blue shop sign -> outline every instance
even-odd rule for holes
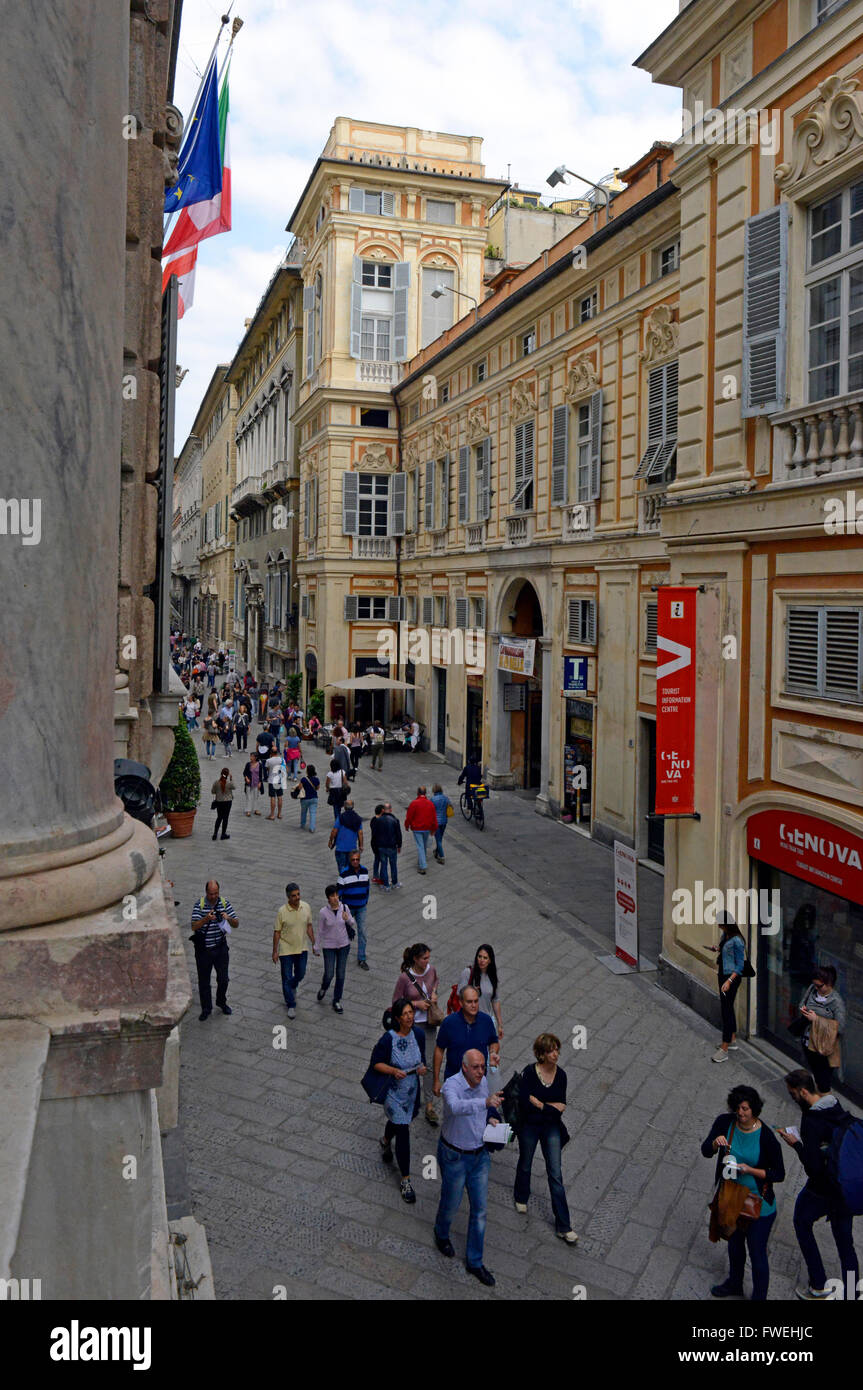
[[[588,688],[588,657],[564,657],[564,668],[563,691],[566,695],[573,694],[586,693]]]

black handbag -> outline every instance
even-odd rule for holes
[[[798,1015],[788,1024],[788,1030],[791,1035],[796,1038],[801,1038],[805,1033],[808,1026],[808,1021],[803,1015]]]
[[[756,973],[748,957],[745,957],[744,966],[741,974],[741,978],[754,978]]]
[[[217,799],[213,799],[211,803],[211,810],[216,810],[218,805]]]

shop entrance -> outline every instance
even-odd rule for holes
[[[573,824],[589,830],[591,818],[593,746],[593,706],[590,702],[571,699],[567,699],[565,710],[564,757],[564,816]]]
[[[377,719],[386,724],[389,692],[384,690],[366,690],[353,692],[353,720],[365,728]],[[376,657],[370,658],[355,658],[355,677],[371,675],[389,679],[390,670],[388,662],[380,663]]]
[[[647,726],[648,807],[651,818],[656,808],[656,725],[654,720],[645,721]],[[664,820],[647,818],[647,858],[658,864],[664,864]]]
[[[435,735],[435,748],[438,753],[445,754],[446,748],[446,703],[447,673],[445,668],[435,667],[434,671],[435,681],[435,704],[436,712]]]
[[[465,751],[466,758],[476,752],[481,763],[482,757],[483,695],[483,687],[482,678],[468,676]],[[469,682],[476,681],[475,685]]]

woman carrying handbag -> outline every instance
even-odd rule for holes
[[[711,1203],[710,1238],[713,1243],[725,1238],[728,1242],[729,1274],[723,1283],[711,1287],[713,1297],[743,1297],[743,1278],[748,1248],[753,1280],[752,1301],[766,1301],[769,1285],[768,1240],[777,1214],[773,1186],[786,1178],[780,1143],[772,1129],[759,1119],[764,1104],[755,1088],[741,1085],[732,1089],[727,1098],[727,1111],[716,1118],[701,1148],[703,1157],[716,1156],[716,1192]]]
[[[443,1012],[438,1003],[438,977],[435,967],[430,964],[430,949],[427,944],[420,942],[408,947],[404,953],[401,969],[393,993],[393,1005],[400,998],[407,998],[415,1008],[414,1026],[425,1035],[425,1056],[433,1055],[438,1026],[443,1020]],[[430,1068],[423,1077],[423,1096],[425,1103],[425,1118],[430,1125],[437,1126],[439,1121],[434,1102],[432,1072]]]

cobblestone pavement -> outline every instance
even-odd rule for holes
[[[596,960],[607,949],[608,920],[582,920],[562,904],[549,847],[568,857],[569,906],[586,910],[577,889],[579,856],[596,856],[597,846],[541,817],[517,794],[494,794],[484,836],[456,815],[447,826],[445,866],[430,859],[427,876],[418,876],[412,837],[399,858],[404,890],[385,895],[375,887],[367,916],[370,972],[359,971],[351,950],[342,1017],[315,1001],[322,965],[311,955],[294,1022],[288,1021],[271,952],[273,921],[289,879],[296,879],[316,915],[335,865],[325,843],[333,817],[322,801],[316,834],[299,832],[299,805],[286,797],[283,822],[244,817],[241,794],[232,811],[229,841],[213,843],[208,788],[223,762],[202,762],[204,791],[193,837],[166,843],[165,865],[184,925],[208,877],[216,876],[241,917],[231,941],[230,1019],[217,1011],[202,1025],[196,1000],[182,1024],[180,1119],[194,1213],[207,1229],[218,1299],[269,1299],[281,1284],[292,1298],[570,1299],[579,1285],[590,1299],[702,1299],[727,1270],[725,1247],[707,1242],[707,1207],[714,1165],[700,1157],[699,1145],[732,1084],[748,1081],[766,1096],[764,1119],[772,1125],[793,1121],[778,1068],[744,1044],[728,1065],[710,1064],[716,1034],[706,1023],[658,988],[655,975],[615,976]],[[412,1128],[412,1171],[419,1201],[410,1209],[400,1199],[396,1176],[380,1162],[381,1108],[369,1106],[359,1084],[394,986],[404,946],[426,939],[446,992],[483,939],[497,950],[505,1033],[502,1080],[532,1060],[531,1041],[542,1030],[560,1034],[570,1091],[566,1120],[573,1141],[563,1151],[563,1175],[579,1244],[570,1248],[555,1237],[541,1154],[536,1156],[529,1213],[518,1215],[511,1200],[517,1153],[512,1148],[492,1158],[485,1260],[498,1282],[486,1291],[463,1269],[466,1200],[453,1228],[457,1259],[445,1260],[434,1248],[431,1230],[440,1184],[421,1177],[424,1157],[435,1155],[437,1134],[420,1114]],[[380,774],[363,762],[353,796],[364,821],[386,796],[402,814],[419,780],[440,780],[455,802],[455,773],[432,757],[400,753],[389,755]],[[791,1225],[792,1202],[804,1179],[796,1156],[788,1150],[788,1178],[779,1190],[779,1216],[771,1240],[771,1299],[788,1299],[803,1271]],[[568,1045],[578,1024],[587,1027],[586,1050]],[[287,1049],[274,1049],[274,1027],[288,1028]],[[831,1239],[820,1237],[830,1274],[836,1257]],[[229,762],[241,783],[242,754]],[[193,947],[186,941],[190,973],[195,983]]]

